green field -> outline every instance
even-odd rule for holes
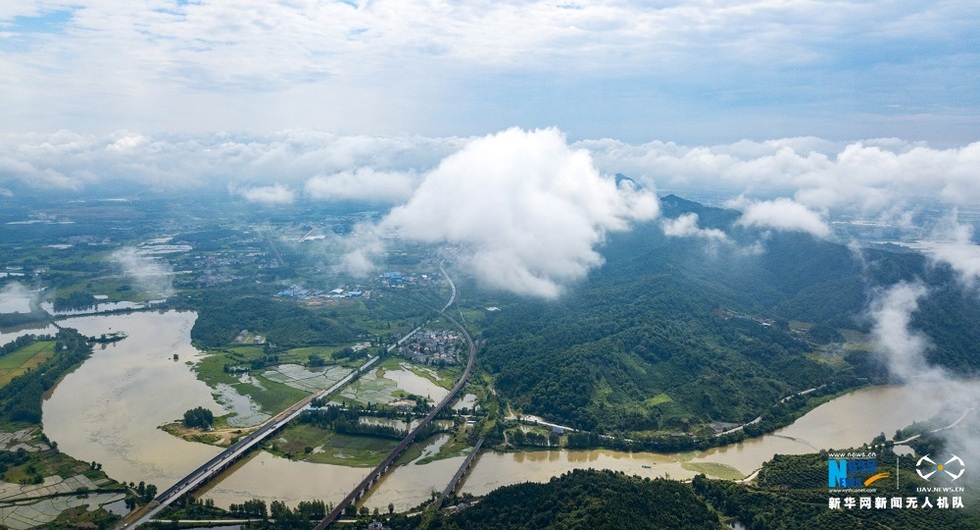
[[[237,359],[229,357],[222,353],[215,353],[205,357],[194,367],[199,379],[213,387],[222,383],[230,385],[235,388],[239,394],[251,397],[254,402],[258,404],[262,411],[271,414],[275,414],[303,398],[307,393],[277,382],[269,380],[254,371],[251,375],[263,388],[252,384],[242,383],[239,379],[241,374],[224,373],[223,366]]]
[[[646,406],[651,407],[661,404],[665,403],[669,403],[673,401],[669,395],[665,393],[661,393],[648,399],[644,402]]]
[[[384,368],[380,368],[360,378],[344,388],[341,393],[334,396],[331,402],[340,403],[348,402],[359,405],[365,406],[369,403],[385,404],[395,400],[399,397],[405,395],[404,391],[399,390],[395,381],[383,378]]]
[[[374,437],[345,435],[303,424],[295,424],[288,427],[265,447],[272,452],[292,459],[310,462],[362,467],[376,466],[398,444],[397,440]]]
[[[36,367],[55,354],[54,349],[55,343],[52,341],[44,341],[31,344],[0,358],[0,387],[7,385],[12,379]]]

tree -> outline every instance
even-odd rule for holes
[[[313,367],[321,367],[326,365],[326,362],[322,356],[315,354],[311,354],[308,358],[308,366]]]
[[[210,428],[214,420],[214,416],[211,411],[202,407],[196,407],[185,412],[183,422],[188,427],[206,429]]]

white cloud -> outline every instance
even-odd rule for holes
[[[377,201],[394,203],[406,200],[411,196],[417,184],[418,176],[409,172],[376,171],[370,168],[360,168],[353,170],[344,171],[328,175],[318,175],[308,180],[305,185],[305,194],[313,199],[336,200],[348,200],[353,199]]]
[[[723,231],[716,229],[705,229],[698,226],[699,216],[695,213],[688,213],[679,216],[674,219],[665,219],[661,221],[662,228],[666,236],[675,237],[693,237],[719,241],[728,241],[727,235]]]
[[[153,297],[169,297],[175,292],[172,285],[173,277],[173,269],[167,262],[141,254],[137,248],[125,247],[112,253],[110,259],[120,265],[123,273],[131,278],[142,292]]]
[[[971,412],[980,396],[980,388],[974,380],[954,377],[946,370],[928,363],[926,353],[932,346],[930,339],[922,333],[911,328],[912,317],[919,307],[919,302],[929,295],[928,289],[919,281],[901,282],[875,291],[868,311],[873,323],[872,334],[875,352],[884,360],[892,377],[898,381],[907,385],[909,394],[939,410],[954,414],[966,411],[954,429],[934,431],[936,435],[946,439],[946,451],[958,454],[969,461],[976,461],[980,456],[976,442],[976,434],[980,429],[980,418],[975,412]]]
[[[210,190],[259,188],[278,185],[285,188],[302,189],[306,182],[318,175],[347,174],[353,175],[408,175],[433,168],[443,157],[456,150],[463,140],[455,138],[431,138],[411,136],[344,136],[313,131],[287,131],[261,136],[234,136],[223,134],[153,136],[124,131],[103,135],[61,131],[50,134],[0,134],[0,186],[14,188],[13,184],[38,189],[64,189],[93,191],[125,185],[160,191],[206,189]],[[405,185],[393,187],[405,194]],[[365,193],[371,190],[367,184],[362,184]],[[354,183],[345,190],[353,194]]]
[[[628,182],[618,187],[613,178],[600,176],[586,151],[570,149],[563,135],[555,129],[528,131],[510,129],[468,143],[429,172],[406,203],[396,207],[379,223],[379,230],[412,240],[457,245],[461,248],[460,260],[488,286],[541,297],[554,297],[560,294],[564,285],[582,279],[590,269],[601,264],[602,259],[595,247],[602,242],[608,232],[627,230],[631,221],[651,219],[658,214],[658,202],[651,192],[634,189]]]
[[[5,284],[0,290],[0,313],[31,313],[31,303],[37,298],[37,294],[31,291],[21,283],[16,281]]]
[[[927,337],[910,329],[911,316],[918,308],[919,300],[928,294],[926,287],[919,282],[911,283],[902,282],[877,292],[872,302],[869,313],[873,321],[872,333],[876,350],[886,358],[890,372],[903,381],[924,374],[926,370],[925,352],[930,343]]]
[[[817,237],[823,238],[830,235],[830,229],[820,214],[809,209],[805,206],[787,198],[780,198],[770,201],[748,202],[744,204],[745,211],[736,223],[746,226],[777,229],[775,230],[805,232]]]
[[[798,203],[815,210],[840,209],[866,214],[887,213],[897,207],[917,202],[922,197],[940,198],[954,204],[980,204],[980,186],[976,185],[977,169],[980,165],[980,142],[940,150],[922,144],[893,139],[869,140],[842,145],[813,138],[788,138],[763,142],[743,141],[728,145],[685,147],[673,143],[653,142],[637,146],[611,140],[584,141],[577,144],[592,151],[600,170],[624,172],[644,183],[656,182],[658,189],[709,189],[763,199],[790,195]]]
[[[230,190],[232,194],[240,196],[250,202],[273,205],[274,204],[290,204],[294,202],[295,198],[295,193],[287,187],[277,183],[269,186],[248,187],[238,188],[233,186]]]
[[[932,259],[949,264],[960,276],[961,281],[969,287],[974,287],[980,279],[980,245],[974,244],[972,240],[973,230],[972,226],[955,223],[951,228],[952,239],[931,244],[929,252]]]

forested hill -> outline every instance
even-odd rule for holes
[[[874,288],[919,278],[931,287],[912,324],[932,338],[931,361],[967,371],[980,367],[974,344],[980,344],[980,328],[954,324],[977,321],[980,316],[978,298],[964,293],[949,268],[928,263],[920,254],[867,250],[859,257],[846,246],[814,238],[805,234],[747,229],[738,225],[739,212],[707,207],[669,195],[661,200],[666,219],[696,212],[700,227],[726,231],[728,242],[665,236],[658,222],[641,225],[628,233],[615,234],[601,250],[607,262],[556,302],[517,300],[491,315],[483,334],[488,340],[480,361],[496,378],[498,389],[521,410],[585,429],[675,431],[712,421],[739,423],[751,420],[787,394],[825,384],[852,386],[861,378],[877,373],[866,355],[831,355],[816,350],[817,344],[834,340],[839,329],[867,330],[870,324],[864,315]],[[792,332],[787,325],[791,319],[813,324],[822,337]]]
[[[553,479],[547,484],[528,483],[504,487],[493,491],[477,504],[453,516],[437,519],[429,528],[454,529],[609,529],[636,528],[661,529],[723,529],[718,516],[705,505],[686,484],[662,479],[643,479],[609,471],[577,470]]]
[[[846,508],[830,509],[828,499],[842,495],[827,488],[828,457],[826,453],[799,455],[777,455],[760,469],[758,485],[711,479],[699,474],[689,483],[636,477],[606,470],[576,470],[552,479],[546,484],[520,484],[498,488],[470,507],[464,505],[444,512],[429,528],[436,529],[624,529],[629,528],[687,530],[729,529],[734,522],[745,528],[762,530],[776,528],[789,530],[869,528],[887,530],[974,529],[980,524],[980,513],[971,493],[966,493],[964,509],[935,508],[941,497],[950,502],[949,494],[923,494],[917,489],[929,484],[915,474],[915,457],[901,456],[900,479],[876,482],[874,497],[916,499],[917,505],[928,497],[932,507],[875,509]],[[896,456],[888,447],[878,455],[878,469],[893,469]]]

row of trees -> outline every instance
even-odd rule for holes
[[[76,310],[83,310],[91,308],[97,304],[97,300],[94,295],[86,292],[74,291],[65,296],[59,296],[54,299],[53,304],[53,309],[57,312]]]
[[[39,336],[30,334],[19,337],[1,346],[0,347],[0,358],[14,352],[28,345],[38,341],[49,341],[54,339],[48,335]]]
[[[358,409],[351,408],[347,409],[336,406],[328,406],[304,411],[296,420],[300,423],[310,424],[325,429],[332,429],[338,433],[379,437],[400,440],[406,436],[407,432],[389,426],[363,423],[359,421],[361,413]]]

